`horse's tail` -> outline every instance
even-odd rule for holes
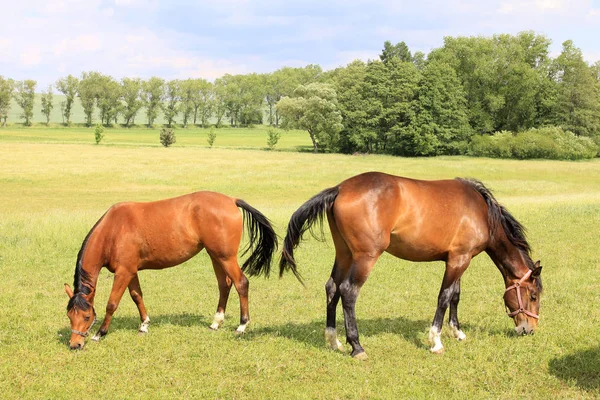
[[[242,270],[252,276],[259,276],[264,273],[267,278],[269,275],[273,254],[278,245],[278,238],[270,222],[267,217],[244,201],[237,198],[235,204],[243,210],[244,219],[249,235],[249,243],[242,253],[242,257],[252,249],[253,250],[248,259],[243,263]]]
[[[494,237],[499,226],[502,226],[505,234],[509,241],[518,248],[529,254],[530,250],[530,246],[526,238],[526,229],[509,211],[496,200],[491,191],[480,181],[473,179],[459,179],[475,189],[484,199],[488,207],[488,223],[490,231],[490,235]]]
[[[339,187],[337,186],[324,190],[307,201],[297,210],[293,214],[288,225],[287,233],[284,240],[284,244],[280,261],[280,278],[286,270],[290,269],[301,283],[302,279],[298,272],[293,252],[298,245],[304,233],[312,227],[317,221],[322,231],[323,217],[324,213],[332,208],[339,193]]]

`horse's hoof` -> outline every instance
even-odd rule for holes
[[[220,325],[218,323],[214,323],[209,326],[209,328],[210,330],[217,331]]]
[[[91,339],[92,341],[99,342],[101,338],[101,336],[100,336],[96,334],[97,335],[94,335]]]
[[[246,332],[244,331],[236,330],[235,333],[236,336],[242,336],[246,334]]]
[[[431,353],[441,355],[444,353],[444,347],[435,347],[430,349]]]
[[[367,353],[363,351],[363,352],[357,354],[352,357],[356,360],[363,361],[364,361],[368,359],[368,357]]]

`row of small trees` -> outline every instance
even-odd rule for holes
[[[319,66],[309,65],[303,68],[283,68],[270,74],[224,75],[213,83],[204,79],[166,80],[156,77],[145,80],[137,78],[124,78],[119,81],[98,72],[85,72],[78,78],[71,75],[60,79],[42,92],[42,111],[49,123],[53,106],[53,91],[56,90],[64,95],[64,100],[60,104],[63,123],[71,125],[75,101],[78,97],[85,116],[86,125],[93,126],[95,113],[100,117],[100,123],[105,125],[118,124],[120,120],[125,126],[133,126],[143,108],[146,125],[152,126],[161,112],[169,128],[178,119],[184,127],[190,124],[207,126],[211,117],[219,127],[228,119],[229,124],[235,126],[246,126],[263,122],[263,113],[266,104],[269,110],[268,122],[278,126],[280,117],[275,105],[282,97],[291,95],[296,86],[314,81],[323,72]],[[0,118],[6,123],[10,106],[10,99],[14,98],[23,111],[21,117],[26,125],[30,125],[33,115],[36,81],[28,80],[16,82],[0,76]]]

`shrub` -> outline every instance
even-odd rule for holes
[[[216,138],[216,133],[214,128],[212,127],[211,127],[208,134],[207,138],[207,142],[208,142],[210,148],[212,148]]]
[[[96,144],[99,144],[103,138],[104,136],[104,128],[101,124],[97,124],[95,127],[94,131],[95,135],[95,140]]]
[[[168,147],[176,142],[176,139],[174,131],[172,128],[162,128],[160,134],[160,140],[161,144],[165,147]]]
[[[268,128],[267,133],[267,144],[269,148],[269,149],[273,150],[276,146],[281,136],[281,132],[280,131],[273,128]]]
[[[569,131],[565,131],[560,127],[548,126],[538,129],[534,128],[515,134],[506,131],[498,132],[493,135],[477,136],[471,141],[469,154],[477,156],[483,156],[499,158],[537,159],[564,159],[573,160],[594,158],[598,153],[598,147],[590,138],[577,136]]]

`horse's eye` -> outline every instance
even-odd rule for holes
[[[84,316],[84,319],[86,322],[90,320],[90,316],[86,316],[85,318]]]
[[[537,296],[534,294],[533,293],[530,297],[531,301],[535,301],[533,302],[537,301]]]

